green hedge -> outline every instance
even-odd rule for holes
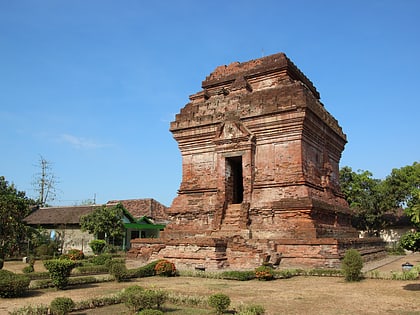
[[[45,268],[49,271],[50,277],[55,287],[59,289],[63,289],[67,285],[70,274],[72,269],[78,265],[78,263],[74,261],[65,259],[54,259],[50,260],[44,261]]]
[[[70,298],[66,297],[58,297],[54,299],[53,299],[50,304],[50,311],[52,315],[66,315],[70,313],[72,309],[75,305],[74,301]]]
[[[251,280],[255,278],[255,272],[253,271],[225,271],[220,274],[222,279],[231,280],[246,281]]]
[[[6,298],[13,297],[17,297],[22,295],[29,289],[30,280],[27,276],[23,275],[16,274],[10,271],[6,270],[0,270],[0,297],[4,297]]]
[[[109,272],[109,268],[105,265],[94,265],[90,266],[83,266],[77,267],[73,270],[72,274],[76,275],[91,274],[100,274],[107,273]]]
[[[220,293],[216,293],[211,295],[208,299],[208,305],[213,308],[215,308],[217,314],[221,314],[225,312],[229,306],[231,302],[230,298],[226,294]]]

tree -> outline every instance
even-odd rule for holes
[[[420,232],[418,232],[410,231],[406,233],[401,237],[400,242],[401,247],[407,250],[414,251],[412,252],[420,251]]]
[[[420,227],[420,163],[414,162],[413,165],[409,165],[398,169],[393,169],[390,175],[385,180],[389,196],[392,196],[395,207],[403,207],[408,216],[409,216],[414,224]]]
[[[374,179],[369,171],[359,170],[357,173],[347,166],[340,169],[340,181],[341,189],[350,207],[354,212],[353,225],[358,229],[367,231],[372,235],[387,226],[387,222],[385,214],[395,207],[392,198],[390,198],[387,192],[387,187],[382,180]]]
[[[386,178],[386,182],[389,187],[389,194],[392,195],[395,201],[395,205],[404,208],[406,213],[410,218],[412,223],[419,228],[420,226],[420,163],[414,161],[413,165],[409,165],[398,169],[393,169],[390,175]],[[403,248],[412,251],[420,251],[420,231],[413,231],[406,232],[400,239],[400,243]]]
[[[20,249],[21,241],[26,238],[26,228],[23,220],[29,213],[31,209],[31,206],[35,205],[35,201],[26,197],[25,192],[18,191],[13,184],[8,183],[3,176],[0,176],[0,260],[3,260],[6,255],[11,255]]]
[[[122,204],[117,204],[117,205],[110,207],[104,205],[97,208],[91,213],[81,217],[80,222],[82,231],[87,231],[92,234],[98,235],[99,234],[105,234],[105,240],[109,243],[110,236],[114,239],[123,236],[125,230],[124,225],[122,220],[124,211]]]
[[[41,208],[47,206],[47,202],[55,200],[57,193],[57,188],[58,180],[54,174],[52,170],[52,164],[41,156],[40,157],[39,162],[40,172],[35,175],[35,179],[33,183],[34,189],[38,195],[38,204]]]

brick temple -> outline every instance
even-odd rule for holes
[[[140,258],[145,262],[161,258],[171,259],[181,269],[190,268],[223,269],[249,269],[260,265],[265,261],[275,265],[301,267],[338,267],[346,249],[357,248],[367,260],[384,255],[384,247],[378,238],[360,239],[357,232],[350,224],[351,212],[339,188],[339,162],[346,143],[346,136],[337,122],[320,101],[320,95],[312,82],[282,53],[242,63],[238,62],[217,67],[202,83],[202,90],[190,97],[190,101],[177,115],[170,128],[182,154],[182,180],[178,194],[168,211],[170,222],[158,239],[134,239],[128,256]]]

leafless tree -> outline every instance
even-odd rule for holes
[[[43,157],[41,155],[37,166],[39,167],[40,171],[35,176],[33,183],[34,189],[38,196],[37,200],[40,207],[44,207],[48,205],[47,203],[55,200],[57,193],[57,188],[58,180],[54,173],[53,174],[52,166],[51,162],[48,161]]]

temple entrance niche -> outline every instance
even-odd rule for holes
[[[227,157],[225,160],[226,164],[225,171],[225,185],[226,185],[225,189],[226,203],[229,204],[239,204],[243,202],[243,195],[244,187],[243,183],[242,160],[242,156],[236,156],[234,157]]]

